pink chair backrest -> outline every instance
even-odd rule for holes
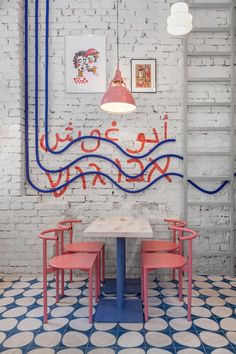
[[[185,227],[187,224],[187,222],[183,220],[171,218],[167,218],[163,220],[169,224],[169,225],[168,229],[171,230],[170,227],[170,226],[174,225],[172,226]],[[172,229],[173,233],[173,242],[176,242],[176,231],[177,231],[176,229]]]
[[[174,230],[179,232],[179,236],[178,237],[180,244],[179,249],[180,247],[180,252],[178,253],[182,254],[183,250],[183,243],[184,241],[188,241],[188,251],[186,256],[187,256],[189,263],[193,264],[192,263],[192,241],[198,236],[197,232],[191,229],[186,228],[173,225],[169,226],[170,231],[171,230]],[[188,235],[184,235],[185,232]]]
[[[47,267],[47,261],[48,257],[47,252],[47,242],[50,241],[55,241],[55,254],[56,256],[63,252],[62,251],[62,230],[59,228],[50,228],[52,229],[48,229],[41,232],[38,237],[42,239],[43,241],[43,268],[46,269]],[[61,240],[61,248],[59,248],[59,244]]]
[[[181,227],[185,227],[187,224],[187,222],[183,220],[179,219],[169,218],[165,218],[164,221],[172,225],[180,226]]]
[[[81,223],[83,221],[81,220],[69,219],[71,220],[66,220],[60,221],[57,225],[61,230],[65,231],[69,231],[69,242],[72,243],[73,237],[73,224],[77,223]]]

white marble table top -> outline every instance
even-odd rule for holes
[[[151,227],[147,219],[143,218],[128,217],[116,216],[109,217],[99,217],[88,226],[84,231],[84,237],[111,237],[118,238],[116,237],[135,238],[153,238],[153,232]]]

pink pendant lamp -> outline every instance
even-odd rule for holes
[[[118,114],[122,114],[129,113],[133,112],[136,108],[136,106],[134,98],[130,91],[128,90],[122,77],[119,68],[119,35],[118,4],[118,0],[117,1],[117,68],[113,79],[110,84],[108,89],[105,93],[102,98],[101,105],[101,109],[107,113]]]

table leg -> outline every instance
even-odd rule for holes
[[[118,259],[118,250],[119,246],[121,251],[122,248],[123,256],[122,254],[122,259],[123,265],[120,264],[118,268],[118,262],[117,265],[117,273],[118,269],[122,269],[123,273],[124,285],[123,293],[128,294],[137,294],[141,293],[141,283],[139,278],[126,278],[126,251],[125,238],[123,238],[124,243],[123,241],[122,245],[118,246],[118,237],[117,242],[117,261]],[[118,273],[116,278],[117,279],[111,278],[106,278],[104,286],[104,293],[107,294],[113,294],[117,293],[117,286],[119,289],[119,287],[116,281],[118,278]]]
[[[123,269],[124,285],[124,292],[125,294],[126,284],[126,240],[124,237],[123,255],[124,254],[123,265]]]
[[[123,305],[124,290],[125,280],[125,276],[124,278],[125,270],[125,251],[124,253],[125,247],[125,239],[123,238],[117,238],[117,251],[116,249],[117,255],[117,268],[116,272],[117,276],[116,286],[117,300],[117,308],[122,311]]]
[[[126,266],[125,257],[125,238],[119,237],[116,244],[117,247],[116,252],[117,262],[116,264],[117,268],[116,273],[117,277],[116,282],[116,291],[117,299],[108,299],[104,298],[100,300],[97,306],[95,317],[95,321],[102,322],[134,322],[134,323],[143,321],[143,317],[142,304],[140,299],[127,299],[124,297],[125,283]]]

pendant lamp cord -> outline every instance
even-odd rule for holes
[[[117,0],[116,3],[117,20],[117,67],[119,70],[119,0]]]

